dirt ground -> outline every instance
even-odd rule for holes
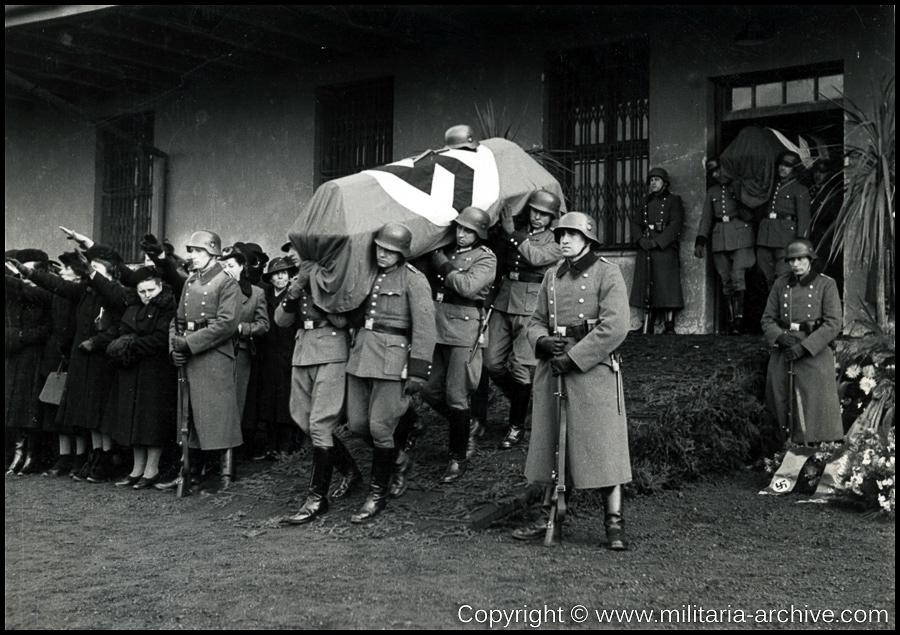
[[[560,547],[518,543],[509,537],[511,529],[532,516],[518,512],[480,531],[466,521],[479,500],[469,492],[488,487],[474,466],[469,483],[444,488],[435,483],[443,465],[418,465],[410,491],[370,525],[354,526],[347,521],[362,500],[362,493],[334,507],[322,520],[300,528],[279,522],[298,508],[307,478],[308,458],[297,455],[278,464],[253,465],[227,492],[208,485],[189,498],[177,499],[169,492],[123,490],[110,484],[76,483],[67,478],[7,477],[5,485],[5,624],[7,629],[411,629],[482,628],[487,626],[525,628],[697,628],[822,627],[828,609],[860,622],[835,625],[840,628],[894,628],[894,522],[829,505],[797,504],[799,496],[769,497],[756,494],[767,482],[762,473],[744,471],[725,479],[625,501],[631,550],[614,554],[601,546],[602,517],[586,496],[576,493]],[[498,460],[519,465],[525,451],[515,450]],[[501,453],[490,450],[481,453],[485,463]],[[654,613],[628,614],[629,609]]]
[[[894,628],[895,521],[832,505],[799,504],[800,495],[758,496],[768,479],[763,473],[749,470],[649,496],[627,497],[625,513],[631,551],[610,553],[603,545],[602,513],[593,495],[575,491],[562,545],[522,544],[510,538],[510,530],[536,516],[522,505],[525,446],[506,452],[493,449],[504,433],[505,402],[494,399],[488,430],[465,478],[450,487],[437,484],[446,462],[446,430],[426,408],[428,430],[416,448],[410,490],[369,525],[350,525],[349,518],[365,498],[363,491],[335,505],[321,520],[298,528],[281,522],[301,506],[309,480],[310,456],[298,453],[282,462],[239,464],[239,480],[224,492],[211,480],[189,497],[177,500],[174,494],[36,476],[5,478],[5,624],[7,629],[191,629],[708,628]],[[757,356],[758,338],[681,338],[641,338],[626,347],[626,404],[630,413],[641,413],[641,389],[652,377],[658,390],[714,363],[743,364]],[[372,451],[341,433],[367,475]]]

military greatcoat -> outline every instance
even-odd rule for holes
[[[637,240],[645,236],[651,238],[657,246],[648,251],[639,248],[636,259],[634,278],[630,298],[631,306],[646,308],[646,292],[649,278],[650,309],[681,309],[684,305],[680,273],[679,239],[684,224],[684,210],[680,196],[673,194],[666,188],[662,192],[645,197],[644,204],[631,222],[633,239]]]
[[[843,436],[832,343],[840,333],[842,322],[842,306],[835,281],[828,276],[811,272],[800,280],[792,273],[778,278],[769,294],[766,308],[761,321],[764,337],[772,348],[768,366],[766,389],[767,406],[776,417],[783,430],[788,430],[789,380],[788,373],[792,365],[784,359],[785,351],[776,345],[777,336],[787,332],[802,339],[801,345],[808,353],[792,363],[794,375],[794,414],[793,429],[788,431],[792,440],[797,443],[826,442],[840,440]]]
[[[192,444],[206,450],[221,450],[241,445],[242,439],[238,406],[235,387],[235,365],[237,332],[241,317],[241,300],[243,296],[237,281],[226,275],[218,262],[212,262],[205,270],[191,274],[186,281],[170,333],[170,347],[176,324],[186,328],[185,336],[190,350],[186,366],[193,420]]]
[[[528,325],[528,339],[533,348],[540,337],[551,335],[555,325],[567,327],[566,350],[578,369],[563,376],[567,425],[568,467],[575,487],[581,489],[605,487],[630,482],[631,474],[626,417],[620,367],[614,354],[625,338],[629,328],[630,316],[626,286],[619,268],[592,252],[573,262],[567,261],[549,270],[544,276],[536,308]],[[555,456],[559,430],[557,419],[557,378],[552,375],[549,360],[539,358],[534,379],[532,428],[524,476],[532,483],[551,484],[551,472],[556,468]]]
[[[765,216],[760,220],[757,236],[757,245],[776,249],[785,248],[793,239],[808,237],[811,219],[810,212],[810,198],[808,189],[796,180],[792,179],[786,182],[777,184],[774,192],[765,210]]]

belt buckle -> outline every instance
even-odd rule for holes
[[[567,327],[565,326],[557,326],[557,334],[561,337],[567,337]]]
[[[303,324],[303,328],[306,330],[310,330],[314,328],[314,322],[311,320],[304,320]]]
[[[369,318],[365,320],[364,327],[367,330],[373,330],[374,326],[374,320],[373,318]]]
[[[444,293],[442,292],[437,292],[435,300],[438,302],[443,302],[444,300]]]
[[[797,332],[801,331],[801,325],[798,323],[793,322],[791,323],[790,324],[790,331]]]
[[[186,329],[189,331],[195,331],[196,329],[196,323],[192,321],[188,321],[186,325]]]
[[[649,224],[648,227],[649,230],[654,231],[655,231],[656,227],[655,224]]]
[[[729,221],[730,223],[730,217],[727,216],[727,215],[722,217],[722,222],[728,223]]]
[[[509,275],[510,280],[517,281],[519,280],[520,276],[519,272],[510,272]]]
[[[778,215],[774,212],[770,212],[768,216],[769,219],[777,219]]]

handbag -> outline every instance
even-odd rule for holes
[[[56,372],[49,375],[39,396],[39,401],[43,403],[54,405],[60,405],[65,387],[67,378],[67,371],[62,371],[62,364]]]

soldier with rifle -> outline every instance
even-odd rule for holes
[[[196,231],[186,245],[193,271],[185,282],[176,314],[170,329],[169,347],[171,359],[176,366],[185,368],[186,379],[190,386],[190,408],[191,416],[190,447],[210,452],[221,451],[223,455],[222,467],[223,485],[229,485],[233,474],[232,454],[227,451],[242,444],[239,409],[235,388],[236,339],[240,323],[242,294],[238,282],[224,273],[222,265],[217,259],[222,253],[221,239],[217,234],[206,231]],[[153,486],[164,490],[187,486],[180,474],[174,481],[158,483]],[[195,476],[200,473],[194,468]]]
[[[449,253],[437,249],[432,256],[432,262],[438,274],[433,287],[437,337],[432,374],[422,394],[423,400],[449,421],[449,464],[440,482],[452,484],[466,472],[468,464],[467,454],[470,428],[470,399],[479,384],[482,370],[482,350],[486,343],[484,300],[495,278],[497,260],[493,252],[481,242],[487,238],[491,218],[486,212],[476,207],[465,207],[455,219],[455,245]]]
[[[532,193],[528,201],[527,211],[529,219],[529,228],[516,231],[510,210],[506,207],[501,215],[501,225],[505,244],[505,272],[494,300],[489,329],[489,345],[485,352],[485,366],[494,382],[509,400],[509,425],[506,435],[499,445],[499,449],[509,449],[519,444],[523,438],[528,405],[531,397],[531,377],[536,360],[526,338],[526,326],[535,307],[544,272],[562,258],[562,253],[550,229],[551,223],[558,219],[561,202],[552,192],[541,190]]]
[[[628,333],[630,314],[626,286],[619,267],[599,256],[596,223],[589,215],[571,211],[562,217],[554,230],[564,257],[562,263],[548,270],[544,276],[535,310],[529,322],[527,334],[538,361],[534,379],[532,427],[525,470],[527,481],[546,486],[542,514],[537,522],[512,532],[515,539],[556,544],[562,538],[561,525],[569,484],[579,489],[600,489],[604,503],[607,546],[612,550],[627,549],[622,508],[622,485],[632,480],[620,362],[616,351]]]

